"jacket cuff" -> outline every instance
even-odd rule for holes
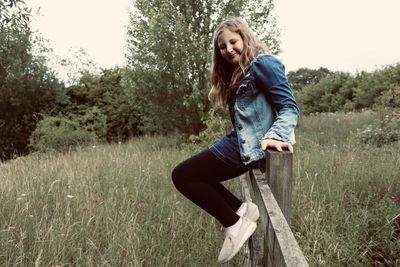
[[[284,142],[288,142],[289,144],[289,140],[287,137],[286,139],[277,134],[278,133],[272,132],[267,132],[269,133],[265,134],[263,138],[262,139],[262,140],[267,139],[272,139]]]

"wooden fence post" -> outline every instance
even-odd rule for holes
[[[266,153],[266,171],[265,175],[267,182],[270,187],[272,192],[288,223],[290,226],[291,218],[291,203],[292,199],[293,165],[293,153],[286,151],[279,152],[275,150],[267,149]]]
[[[290,228],[292,182],[293,176],[293,154],[288,151],[279,152],[274,150],[266,150],[266,171],[263,175],[260,170],[256,169],[250,170],[247,174],[240,177],[241,190],[242,196],[245,201],[254,201],[259,208],[260,214],[259,226],[254,234],[250,237],[247,246],[243,250],[241,266],[252,267],[264,266],[273,267],[307,267],[309,266]]]

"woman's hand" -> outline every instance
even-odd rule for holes
[[[282,153],[283,149],[288,150],[293,153],[293,147],[291,144],[276,140],[272,139],[263,139],[261,142],[261,146],[262,150],[266,150],[268,148],[273,148]]]

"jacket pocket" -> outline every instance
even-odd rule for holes
[[[236,93],[237,94],[236,99],[237,103],[238,101],[242,107],[247,106],[257,97],[257,93],[258,91],[251,80],[246,80],[248,81],[243,81],[239,87]]]

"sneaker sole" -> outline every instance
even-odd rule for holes
[[[232,253],[229,257],[222,262],[220,263],[225,263],[232,259],[240,250],[245,242],[249,239],[249,237],[253,234],[257,227],[257,224],[254,222],[252,222],[246,230],[246,231],[243,236],[239,243],[239,244],[235,250]]]

